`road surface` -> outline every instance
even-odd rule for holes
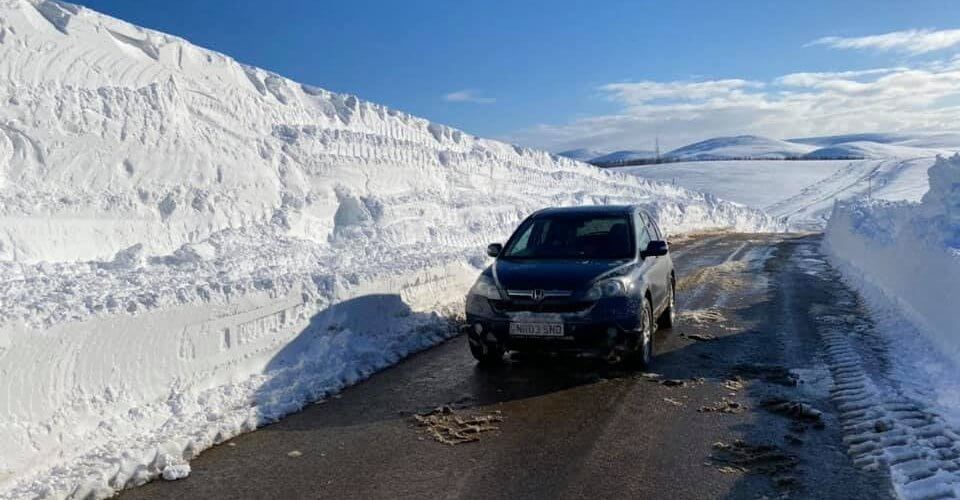
[[[859,469],[847,454],[835,405],[830,402],[831,370],[818,318],[824,316],[863,317],[857,298],[821,259],[818,236],[710,235],[673,246],[679,277],[680,326],[657,334],[656,357],[649,373],[628,372],[586,360],[516,359],[497,369],[479,369],[470,355],[463,335],[416,355],[325,402],[206,451],[191,463],[193,470],[188,479],[172,482],[158,481],[120,494],[125,499],[208,498],[385,498],[668,498],[672,500],[712,498],[890,498],[889,477]],[[440,407],[439,423],[486,416],[497,429],[477,434],[479,441],[455,445],[441,444],[415,417]]]

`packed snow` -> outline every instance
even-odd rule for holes
[[[893,382],[886,390],[918,407],[929,406],[937,417],[922,427],[906,428],[908,440],[901,438],[889,455],[910,453],[914,460],[893,467],[893,479],[902,498],[928,498],[952,496],[960,490],[960,479],[955,462],[943,456],[949,445],[960,448],[957,432],[960,427],[960,339],[957,335],[957,299],[960,295],[960,156],[938,159],[929,171],[929,190],[919,203],[862,200],[837,204],[829,223],[823,245],[833,265],[841,271],[846,281],[860,291],[880,329],[886,333],[893,352],[891,374]]]
[[[0,0],[0,209],[0,443],[0,498],[47,497],[100,498],[159,477],[178,479],[189,473],[188,461],[204,449],[303,407],[456,333],[451,323],[464,293],[485,263],[484,244],[504,238],[523,217],[542,206],[617,203],[646,204],[670,234],[722,228],[744,231],[780,230],[783,226],[757,210],[678,187],[598,169],[554,155],[479,138],[353,97],[303,85],[167,35],[143,29],[70,4],[39,0]]]

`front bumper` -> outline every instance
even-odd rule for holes
[[[468,297],[466,315],[467,323],[466,327],[470,342],[496,343],[506,349],[522,351],[587,352],[607,353],[618,347],[624,346],[636,340],[636,333],[640,326],[639,316],[630,299],[626,297],[602,299],[586,311],[567,314],[540,314],[527,312],[520,315],[498,312],[484,299],[477,297]],[[510,323],[515,321],[534,322],[563,322],[564,328],[564,337],[522,337],[510,335]]]

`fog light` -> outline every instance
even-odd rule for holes
[[[480,334],[484,331],[483,330],[482,324],[478,323],[477,323],[474,325],[474,329],[475,333]]]

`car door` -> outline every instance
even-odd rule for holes
[[[645,265],[647,277],[655,311],[662,310],[668,297],[669,269],[669,256],[646,256]],[[647,241],[640,248],[645,249],[649,241],[658,240],[662,238],[653,220],[644,212],[640,210],[638,219],[642,225],[642,231],[637,230],[639,236]]]
[[[657,310],[663,299],[664,291],[657,276],[657,257],[652,256],[648,256],[643,259],[641,267],[643,275],[648,285],[648,289],[651,293],[652,305]],[[648,228],[649,220],[644,212],[638,211],[635,215],[635,229],[638,252],[643,252],[652,240],[651,234]]]
[[[658,274],[664,287],[664,300],[668,301],[672,286],[673,264],[672,257],[669,253],[668,248],[668,254],[660,257],[657,260]],[[666,241],[666,237],[662,232],[657,222],[653,218],[649,218],[649,225],[651,236],[658,240]],[[665,302],[662,307],[666,307],[669,305]]]

